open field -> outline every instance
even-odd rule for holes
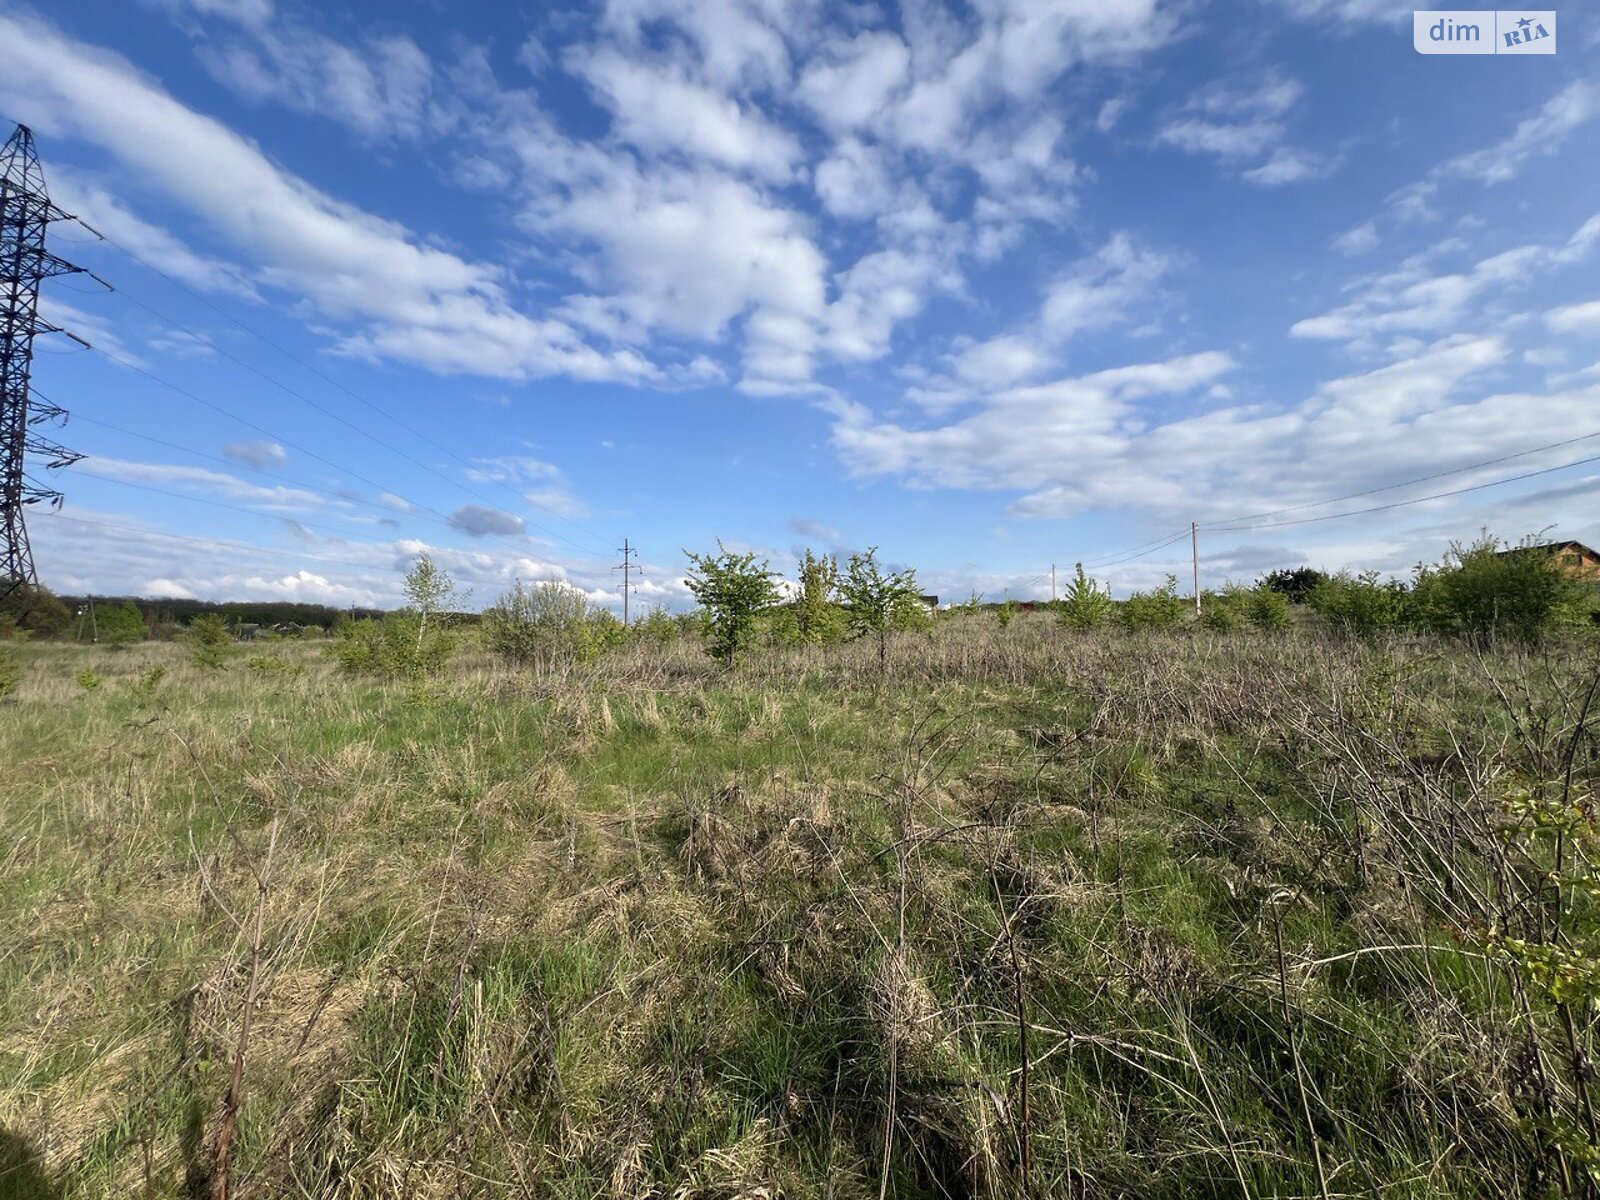
[[[238,648],[220,670],[193,665],[181,645],[23,647],[21,684],[0,722],[0,1198],[209,1196],[232,1072],[243,1063],[230,1179],[238,1197],[1582,1196],[1600,1167],[1592,1112],[1595,964],[1596,651],[1592,637],[1488,654],[1421,638],[1374,645],[1294,634],[1073,635],[1042,616],[1002,627],[979,617],[942,619],[931,636],[895,635],[884,680],[871,644],[764,652],[727,674],[690,642],[624,649],[556,676],[509,671],[471,650],[422,686],[342,676],[314,643]]]

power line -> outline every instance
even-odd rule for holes
[[[1203,525],[1202,529],[1217,529],[1222,526],[1251,521],[1377,494],[1476,470],[1600,437],[1600,430],[1584,434],[1483,461],[1395,483],[1327,499],[1290,506],[1278,509],[1227,518]]]
[[[1276,528],[1314,523],[1386,511],[1432,500],[1451,497],[1500,486],[1600,461],[1600,454],[1562,464],[1492,481],[1382,505],[1322,516],[1261,524],[1207,527],[1213,531],[1220,532]]]
[[[371,563],[359,563],[318,555],[258,546],[248,543],[175,534],[138,527],[73,516],[58,512],[50,512],[48,520],[105,529],[117,533],[165,539],[203,546],[208,548],[242,550],[253,554],[294,559],[298,562],[315,562],[341,566],[363,571],[371,571],[375,569]]]
[[[1142,547],[1135,547],[1123,557],[1084,564],[1086,570],[1096,570],[1141,559],[1168,547],[1189,536],[1191,531],[1186,528],[1154,543],[1147,543]]]
[[[338,381],[227,311],[199,292],[170,275],[113,239],[101,234],[102,239],[148,270],[154,273],[288,359],[467,469],[481,472],[481,468],[458,455],[423,432]],[[422,462],[363,427],[355,424],[223,348],[213,341],[129,293],[119,292],[128,300],[200,341],[218,353],[401,457],[416,466],[475,496],[500,511],[505,512],[480,492]],[[531,504],[549,513],[603,545],[606,539],[554,508],[528,496],[498,479],[488,479],[524,504]],[[569,540],[551,530],[533,526],[564,541]]]
[[[393,492],[384,485],[272,431],[182,386],[172,382],[102,347],[94,346],[95,351],[108,359],[255,431],[380,491],[395,495],[413,508],[453,525],[450,517],[436,509],[409,499],[397,492]],[[495,534],[487,534],[488,538],[520,554],[526,553],[525,548],[506,541]],[[584,549],[568,539],[560,539],[580,550]]]

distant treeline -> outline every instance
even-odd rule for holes
[[[229,625],[254,625],[269,627],[281,624],[313,625],[329,630],[341,619],[382,617],[383,610],[368,608],[337,608],[326,605],[283,601],[237,601],[217,602],[194,599],[156,599],[120,596],[85,596],[59,595],[60,599],[74,615],[92,604],[98,610],[133,605],[150,627],[190,624],[201,613],[219,613]]]

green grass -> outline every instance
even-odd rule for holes
[[[265,932],[231,1180],[238,1196],[840,1197],[905,1196],[1551,1196],[1581,1192],[1591,1166],[1583,1092],[1595,1016],[1584,978],[1559,997],[1491,946],[1491,930],[1583,950],[1597,934],[1588,884],[1597,741],[1577,725],[1594,649],[1578,643],[1481,657],[1435,641],[1368,645],[1247,634],[1075,635],[1026,614],[1007,626],[961,617],[895,641],[886,679],[871,645],[764,651],[724,674],[691,644],[625,648],[582,670],[545,677],[503,669],[472,650],[420,686],[341,675],[314,645],[238,650],[221,670],[194,666],[179,646],[21,646],[22,681],[0,716],[0,1198],[208,1195],[221,1102],[239,1043],[257,906]],[[1575,781],[1561,845],[1506,810],[1513,789],[1556,795],[1569,745]]]

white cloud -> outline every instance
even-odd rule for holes
[[[856,130],[877,118],[909,77],[910,52],[904,42],[893,33],[874,31],[860,33],[852,39],[834,38],[823,46],[821,55],[809,63],[798,82],[797,94],[825,127],[838,134]]]
[[[1333,242],[1333,248],[1339,253],[1350,256],[1358,256],[1369,252],[1377,247],[1381,240],[1374,221],[1368,221],[1341,234]]]
[[[1478,301],[1497,292],[1526,286],[1545,272],[1580,261],[1597,243],[1597,222],[1591,219],[1564,243],[1557,245],[1525,245],[1482,259],[1467,271],[1439,274],[1433,269],[1429,253],[1412,257],[1395,270],[1357,282],[1354,298],[1324,314],[1295,322],[1289,332],[1296,337],[1368,342],[1380,335],[1400,333],[1440,333],[1459,328],[1475,317]]]
[[[260,468],[283,466],[287,463],[288,456],[284,447],[278,443],[262,439],[228,444],[223,446],[223,453],[229,457],[253,467]]]
[[[802,153],[793,135],[769,122],[760,112],[688,77],[681,69],[668,65],[651,65],[628,58],[614,50],[604,49],[570,57],[574,69],[586,79],[613,113],[616,134],[631,145],[652,152],[679,150],[685,154],[780,181],[789,178]]]
[[[71,169],[53,166],[50,177],[52,200],[156,268],[199,290],[256,300],[260,297],[242,267],[197,253],[173,234],[134,215],[121,200],[98,182]]]
[[[221,471],[189,466],[137,462],[95,455],[85,459],[84,472],[99,477],[152,486],[171,487],[229,497],[270,512],[304,512],[330,508],[330,502],[320,494],[289,485],[260,485]]]
[[[521,518],[501,510],[469,503],[454,510],[449,517],[449,526],[474,537],[497,536],[515,536],[524,533],[525,523]]]
[[[1337,159],[1287,145],[1285,118],[1305,92],[1299,81],[1270,72],[1248,88],[1214,83],[1193,95],[1180,114],[1168,120],[1156,133],[1156,142],[1192,153],[1211,155],[1239,171],[1242,179],[1261,186],[1280,186],[1325,176],[1337,169]]]
[[[1573,333],[1600,336],[1600,300],[1555,308],[1545,315],[1550,328],[1561,333]]]
[[[635,354],[601,354],[563,323],[529,317],[509,305],[499,270],[423,244],[401,225],[376,217],[326,195],[269,162],[255,147],[222,125],[180,104],[118,57],[69,39],[40,21],[0,13],[0,37],[11,49],[8,72],[0,79],[0,106],[51,133],[80,137],[103,146],[150,187],[159,189],[260,261],[260,282],[303,294],[328,316],[361,323],[342,345],[346,352],[394,357],[442,371],[521,377],[565,373],[588,379],[636,379],[649,376],[652,368]]]
[[[1569,85],[1550,99],[1538,113],[1522,121],[1511,135],[1498,143],[1455,159],[1441,169],[1446,173],[1467,177],[1489,184],[1503,183],[1515,178],[1525,164],[1534,158],[1557,153],[1571,133],[1600,114],[1600,86],[1581,80]]]

